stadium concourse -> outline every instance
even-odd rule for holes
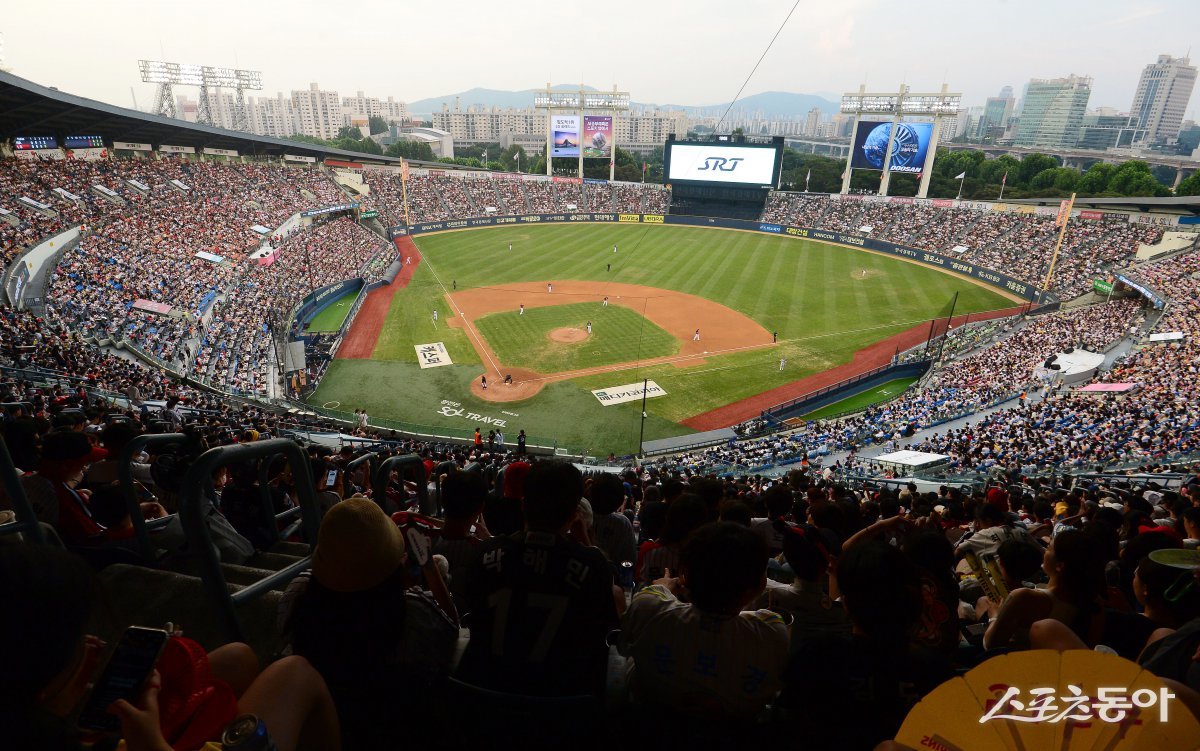
[[[1200,545],[1200,472],[1189,472],[1200,416],[1200,252],[1192,248],[1160,261],[1135,262],[1137,247],[1162,235],[1153,225],[1072,220],[1052,287],[1066,300],[1087,290],[1095,276],[1123,270],[1169,302],[1162,314],[1131,296],[958,328],[947,336],[941,363],[901,398],[856,415],[688,454],[585,471],[526,445],[523,434],[481,437],[473,443],[407,438],[373,428],[365,412],[353,425],[314,416],[276,391],[268,333],[271,311],[289,310],[314,288],[347,278],[377,279],[394,258],[394,246],[344,212],[278,233],[263,256],[258,225],[272,233],[300,212],[345,204],[349,196],[325,167],[162,160],[45,161],[0,160],[1,254],[6,264],[71,226],[84,231],[56,260],[43,310],[0,310],[1,431],[12,466],[1,466],[7,524],[0,525],[0,642],[8,646],[0,710],[7,738],[20,748],[79,747],[67,718],[99,647],[85,632],[118,642],[121,625],[177,623],[208,652],[213,700],[202,718],[163,700],[161,724],[128,706],[117,712],[128,749],[197,748],[241,712],[258,714],[280,748],[469,747],[520,734],[524,746],[719,746],[748,742],[867,749],[895,736],[908,709],[947,678],[1001,649],[1108,647],[1165,680],[1181,701],[1200,699],[1193,661],[1200,629],[1200,593],[1150,553]],[[1050,221],[1038,215],[776,194],[762,220],[882,237],[917,248],[947,250],[1036,284],[1048,265]],[[660,187],[493,179],[428,171],[408,180],[410,221],[561,211],[665,212],[670,196]],[[1052,392],[1034,373],[1056,351],[1123,347],[1150,331],[1181,333],[1175,341],[1141,345],[1093,381],[1136,386],[1116,397]],[[816,469],[818,456],[869,445],[945,453],[949,471],[976,481],[930,492],[885,483],[887,473],[857,461]],[[398,224],[405,211],[397,174],[368,170],[366,204]],[[199,688],[163,660],[164,698]],[[937,425],[977,411],[985,418],[938,433]],[[1098,467],[1140,468],[1141,476],[1082,474]],[[964,561],[997,554],[999,576]],[[755,470],[791,468],[773,481]],[[153,366],[112,348],[138,349]]]

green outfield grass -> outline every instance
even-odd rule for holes
[[[477,320],[476,327],[493,349],[501,363],[547,374],[625,362],[639,358],[646,359],[677,354],[680,344],[673,336],[632,310],[618,306],[603,306],[599,303],[590,302],[528,309],[522,315],[515,311],[490,314]],[[569,344],[552,342],[548,335],[556,328],[573,328],[584,330],[589,320],[593,325],[592,334],[584,341]],[[630,348],[631,342],[637,342],[637,348]]]
[[[584,224],[508,227],[444,233],[416,238],[424,258],[408,288],[396,294],[373,356],[376,362],[336,361],[313,401],[341,400],[350,410],[365,406],[371,415],[431,424],[441,398],[470,404],[469,383],[483,371],[464,330],[446,326],[451,313],[443,295],[456,284],[458,289],[545,280],[615,281],[674,290],[711,299],[746,315],[780,336],[778,346],[710,357],[701,364],[682,368],[671,365],[641,367],[550,384],[532,399],[507,405],[480,403],[478,414],[496,414],[501,407],[520,414],[511,425],[529,432],[557,437],[561,445],[593,448],[599,453],[636,451],[641,404],[602,407],[589,390],[654,379],[668,394],[647,401],[646,439],[690,432],[678,423],[688,417],[846,363],[858,349],[947,313],[952,296],[958,291],[957,314],[1016,306],[998,293],[959,277],[888,256],[806,240],[744,232],[665,226]],[[457,367],[419,370],[412,345],[440,341],[445,343]],[[784,373],[777,368],[780,357],[788,359]],[[431,322],[435,307],[441,320]]]
[[[344,322],[359,292],[355,291],[341,296],[320,312],[310,321],[307,330],[311,332],[331,332],[338,331]]]
[[[900,396],[917,378],[913,377],[892,380],[881,385],[825,406],[808,414],[804,415],[804,419],[812,420],[823,419],[830,416],[860,411],[876,404],[894,399]]]

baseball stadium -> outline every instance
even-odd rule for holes
[[[1186,195],[1198,158],[1150,155],[1176,185],[1119,191],[1162,170],[1108,151],[1100,168],[991,142],[970,154],[951,141],[960,93],[847,92],[838,106],[849,132],[802,142],[836,150],[841,177],[809,191],[815,158],[802,162],[797,139],[717,126],[668,133],[631,158],[629,94],[549,87],[532,95],[532,127],[501,161],[400,154],[433,129],[348,110],[338,139],[263,134],[254,112],[242,95],[262,88],[256,71],[140,60],[143,82],[158,87],[153,113],[97,101],[0,71],[0,646],[0,717],[15,748],[238,749],[470,749],[516,741],[529,748],[730,748],[742,743],[873,750],[1200,749],[1200,440],[1200,196]],[[313,117],[316,85],[295,93],[294,123]],[[194,113],[171,87],[201,86]]]

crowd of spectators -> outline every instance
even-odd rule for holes
[[[269,322],[272,315],[288,314],[314,289],[335,281],[362,276],[368,283],[375,281],[368,267],[373,265],[378,274],[393,260],[395,253],[379,236],[362,227],[349,216],[326,221],[290,235],[275,248],[269,265],[251,265],[215,307],[211,320],[205,327],[192,370],[195,377],[204,379],[219,388],[237,393],[268,395],[272,376],[272,343]]]
[[[860,200],[831,200],[827,197],[775,192],[769,197],[763,217],[765,221],[859,234],[957,257],[1039,286],[1044,283],[1058,235],[1053,216],[1012,212],[980,212],[972,209]],[[1148,224],[1077,219],[1068,224],[1050,287],[1066,300],[1091,291],[1092,279],[1104,276],[1109,268],[1131,261],[1141,243],[1152,244],[1161,239],[1162,229]]]
[[[371,451],[419,455],[425,476],[388,478],[378,493],[368,480],[367,463],[348,468],[360,451],[307,446],[308,472],[278,460],[266,468],[270,505],[287,510],[299,501],[298,486],[311,481],[323,509],[310,569],[291,581],[278,603],[276,633],[283,655],[261,669],[246,644],[229,644],[190,656],[231,689],[221,722],[191,728],[215,737],[238,713],[253,712],[276,748],[470,747],[495,732],[492,718],[544,749],[573,738],[575,747],[607,748],[633,737],[665,746],[669,739],[707,750],[749,740],[779,746],[801,735],[807,743],[859,751],[888,748],[908,712],[934,689],[997,653],[1038,649],[1111,651],[1167,682],[1183,713],[1196,704],[1200,682],[1190,666],[1200,619],[1200,589],[1187,585],[1194,573],[1165,567],[1154,554],[1200,544],[1200,469],[1177,490],[1116,479],[1089,483],[1014,477],[972,488],[849,488],[827,474],[803,468],[774,479],[745,475],[722,478],[653,467],[584,475],[573,464],[508,450],[401,441]],[[0,427],[6,437],[31,436],[14,456],[35,510],[67,543],[67,551],[26,543],[0,546],[0,599],[14,611],[41,617],[0,619],[0,637],[28,648],[10,661],[1,714],[9,737],[24,747],[78,748],[68,710],[97,667],[92,660],[117,633],[84,636],[92,614],[92,572],[129,541],[127,503],[107,478],[111,455],[144,429],[139,413],[71,395],[24,414],[10,410]],[[216,473],[208,514],[230,530],[217,550],[226,562],[251,559],[270,545],[255,467],[234,466]],[[167,715],[181,676],[165,664],[138,693],[113,707],[113,730],[131,751],[162,750],[178,728]],[[252,413],[209,415],[194,410],[182,418],[207,446],[261,440],[271,427]],[[138,507],[147,518],[176,511],[159,455],[136,456],[134,468],[161,500]],[[404,724],[382,720],[398,706],[441,721]],[[436,492],[436,513],[416,514],[419,483]],[[136,565],[172,568],[180,553],[164,541],[161,559]],[[973,562],[995,560],[988,572]]]
[[[671,194],[661,186],[611,182],[584,183],[560,181],[512,179],[508,176],[491,178],[455,176],[451,173],[410,175],[407,187],[411,223],[442,221],[495,214],[506,215],[542,214],[582,211],[602,213],[668,213]],[[404,223],[404,195],[399,173],[369,171],[364,174],[371,189],[369,201],[380,206],[394,224]]]

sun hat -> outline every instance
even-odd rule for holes
[[[325,587],[335,592],[356,592],[371,589],[387,580],[400,566],[404,558],[405,548],[402,534],[399,529],[376,503],[370,499],[355,497],[336,504],[326,513],[319,530],[317,547],[313,557],[312,571],[315,578]]]

